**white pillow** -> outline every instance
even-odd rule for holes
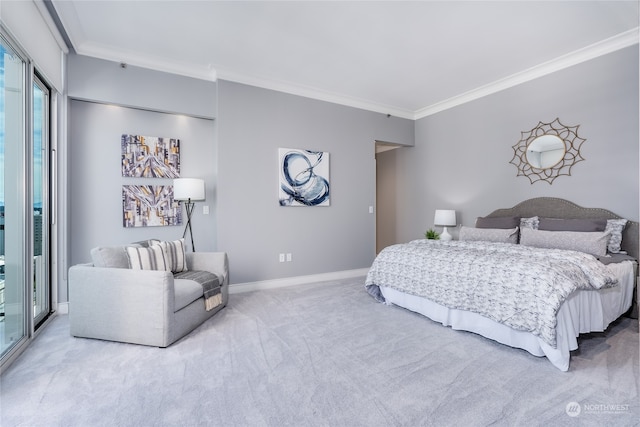
[[[460,230],[459,237],[461,241],[483,241],[509,243],[517,243],[518,235],[518,227],[511,229],[476,228],[462,226]]]
[[[187,264],[186,265],[185,243],[184,239],[179,239],[174,241],[156,241],[151,243],[151,247],[158,246],[162,249],[168,269],[174,273],[188,271]]]
[[[520,233],[520,244],[534,247],[554,249],[561,249],[578,251],[598,256],[602,256],[606,255],[609,238],[609,233],[605,232],[587,232],[565,231],[554,231],[536,230],[528,228],[523,228]]]
[[[127,246],[126,250],[129,261],[130,268],[136,270],[155,270],[170,271],[170,269],[166,262],[162,248],[158,244],[147,248],[139,247],[131,247]]]

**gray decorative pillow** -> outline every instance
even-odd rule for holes
[[[90,253],[93,265],[96,267],[105,268],[129,268],[129,261],[124,246],[117,246],[113,247],[98,247],[91,249]]]
[[[605,256],[598,257],[598,260],[602,263],[606,265],[608,264],[619,263],[628,260],[636,262],[635,258],[632,257],[623,253],[611,253],[613,254],[608,254]]]
[[[520,225],[520,217],[513,216],[511,217],[478,217],[476,220],[475,227],[478,228],[511,229]]]
[[[126,251],[129,261],[130,268],[136,270],[157,270],[170,271],[169,267],[165,259],[162,248],[158,245],[154,245],[147,248],[139,247],[126,247]]]
[[[539,219],[538,215],[533,217],[523,218],[520,219],[520,229],[524,229],[525,228],[537,230],[539,225]]]
[[[609,219],[606,224],[605,231],[610,233],[608,247],[609,252],[614,253],[625,253],[621,249],[622,237],[622,233],[627,224],[628,220],[624,219]]]
[[[520,244],[535,247],[553,249],[559,249],[579,251],[597,256],[602,256],[606,255],[609,234],[605,232],[592,232],[558,231],[535,230],[527,228],[523,228],[520,234]]]
[[[518,235],[518,227],[510,229],[505,229],[475,228],[462,226],[460,230],[459,237],[460,241],[483,241],[509,243],[517,243]]]
[[[160,246],[163,252],[166,263],[167,262],[169,270],[175,273],[186,271],[188,270],[186,262],[185,243],[183,239],[172,241],[159,241],[151,243],[151,246]]]
[[[604,231],[607,224],[607,219],[570,219],[548,218],[541,217],[543,218],[539,218],[539,223],[538,230],[559,231],[576,231],[585,232]]]

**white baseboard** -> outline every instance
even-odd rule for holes
[[[276,279],[262,281],[239,283],[231,284],[229,288],[229,293],[234,294],[259,290],[265,290],[311,283],[352,278],[362,276],[366,276],[370,268],[357,269],[311,275],[290,277],[286,278]],[[64,315],[69,313],[69,302],[61,302],[57,304],[57,310],[56,314]]]
[[[69,312],[69,303],[67,302],[61,302],[57,304],[57,310],[56,314],[68,314]]]
[[[299,285],[332,280],[337,280],[364,276],[368,273],[369,268],[358,269],[311,275],[291,277],[285,278],[261,281],[231,284],[229,287],[229,293],[234,294],[259,290],[264,290]]]

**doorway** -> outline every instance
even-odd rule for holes
[[[393,244],[397,243],[396,223],[396,209],[397,203],[396,199],[397,189],[397,162],[398,148],[406,147],[403,145],[381,141],[375,141],[376,174],[376,254],[386,247]]]

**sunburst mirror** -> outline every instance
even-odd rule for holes
[[[518,169],[517,176],[526,176],[532,184],[538,181],[545,181],[551,184],[560,175],[571,176],[571,169],[576,163],[585,160],[580,153],[580,146],[587,140],[578,136],[578,126],[564,126],[558,118],[549,123],[540,122],[530,131],[522,131],[520,141],[512,147],[515,154],[509,163],[514,164]]]

